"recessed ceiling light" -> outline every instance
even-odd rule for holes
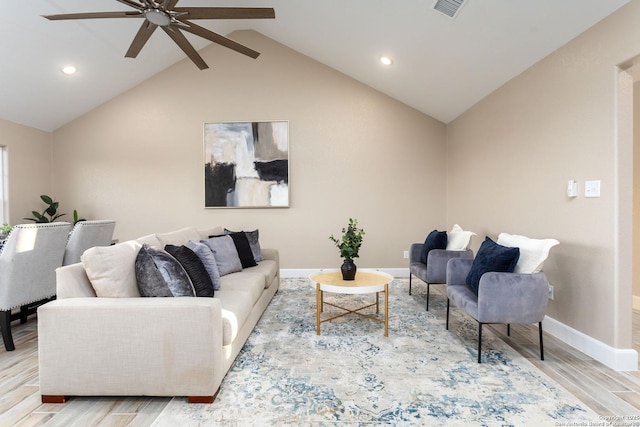
[[[381,58],[380,56],[380,62],[385,65],[391,65],[393,63],[392,59],[386,56],[382,56]]]
[[[67,75],[71,75],[75,74],[77,70],[75,66],[71,65],[67,65],[62,68],[62,72]]]

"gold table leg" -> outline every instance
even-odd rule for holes
[[[389,296],[388,287],[388,283],[386,283],[384,288],[385,298],[385,321],[384,336],[388,338],[388,321],[389,317],[388,308]]]
[[[320,317],[322,309],[322,292],[320,289],[320,284],[316,282],[316,305],[317,303],[316,315],[317,319],[316,320],[316,329],[317,335],[320,335]]]

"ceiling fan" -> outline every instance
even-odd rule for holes
[[[186,31],[248,56],[255,59],[259,56],[258,52],[216,33],[195,24],[190,20],[201,19],[264,19],[275,18],[275,12],[273,8],[215,7],[175,7],[179,0],[116,0],[136,10],[119,12],[99,12],[45,15],[43,17],[50,20],[63,20],[109,18],[143,18],[144,20],[124,57],[135,58],[139,53],[157,27],[161,27],[195,64],[201,70],[209,67],[181,31]]]

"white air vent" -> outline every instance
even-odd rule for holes
[[[449,18],[454,19],[459,12],[463,5],[466,0],[437,0],[433,8],[435,10],[449,17]]]

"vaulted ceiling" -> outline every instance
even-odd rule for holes
[[[180,0],[178,6],[275,7],[276,19],[223,21],[211,20],[198,21],[199,25],[224,35],[238,29],[253,29],[318,61],[358,80],[445,123],[452,120],[500,86],[625,4],[630,0],[466,0],[454,19],[434,10],[435,0],[242,0],[224,3],[218,0]],[[0,19],[0,82],[0,118],[48,131],[54,130],[186,57],[166,34],[156,31],[136,59],[123,57],[141,24],[141,19],[109,19],[51,22],[40,16],[50,14],[133,10],[117,0],[14,0],[5,4]],[[208,45],[209,41],[188,34],[187,39],[199,50]],[[73,63],[79,71],[70,78],[59,71],[67,63]],[[216,62],[210,61],[208,70],[200,71],[194,64],[192,73],[216,73]],[[391,57],[394,63],[386,68],[378,60],[383,54]]]

